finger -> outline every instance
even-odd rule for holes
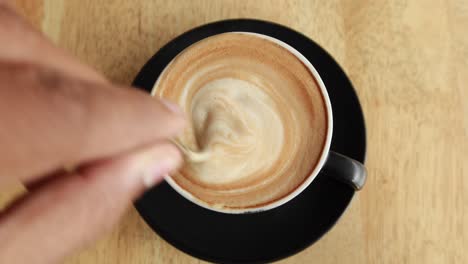
[[[151,186],[162,180],[163,176],[176,168],[181,163],[181,154],[172,144],[162,143],[129,155],[125,155],[113,160],[107,160],[80,170],[78,174],[58,177],[29,195],[22,201],[6,212],[0,219],[0,263],[55,263],[59,261],[65,256],[93,240],[99,235],[110,230],[129,205],[146,187]]]
[[[0,144],[1,148],[0,161],[0,178],[7,176],[18,178],[23,181],[35,180],[42,175],[61,168],[79,164],[110,156],[162,139],[167,139],[181,132],[185,122],[183,115],[177,107],[167,102],[161,101],[135,89],[114,87],[68,78],[54,72],[23,64],[4,64],[0,63],[0,97],[3,101],[0,105]]]
[[[0,6],[11,6],[11,4],[12,0],[0,0]]]
[[[107,82],[103,76],[91,68],[81,63],[71,56],[62,50],[56,47],[41,33],[36,30],[24,19],[13,10],[10,5],[0,3],[0,43],[2,43],[2,47],[0,50],[0,60],[7,61],[27,62],[52,68],[58,71],[90,81],[103,82]]]

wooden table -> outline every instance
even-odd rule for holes
[[[281,263],[468,263],[468,4],[466,0],[449,1],[429,0],[419,1],[394,0],[274,1],[252,0],[239,1],[179,0],[132,0],[23,0],[17,1],[20,9],[36,27],[40,28],[58,45],[99,70],[113,81],[129,84],[140,68],[151,55],[168,41],[185,31],[201,24],[222,19],[244,17],[271,20],[291,27],[309,36],[329,51],[348,73],[362,102],[368,129],[368,160],[369,180],[363,191],[358,194],[341,220],[325,237],[313,246]],[[175,249],[152,232],[132,209],[114,232],[81,254],[71,257],[67,263],[197,263],[202,262]]]

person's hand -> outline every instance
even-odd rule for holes
[[[0,191],[9,181],[20,180],[29,191],[0,213],[0,263],[56,263],[112,227],[125,210],[145,189],[158,183],[163,176],[177,168],[181,161],[181,153],[167,140],[180,132],[185,122],[182,114],[174,104],[153,98],[142,92],[126,87],[115,87],[93,70],[79,63],[52,45],[0,1]]]

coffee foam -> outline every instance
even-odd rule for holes
[[[251,35],[239,33],[225,33],[208,38],[194,44],[177,56],[165,70],[154,87],[155,94],[177,102],[187,114],[190,123],[179,139],[183,144],[194,150],[209,152],[211,157],[207,162],[187,164],[177,173],[173,175],[173,179],[177,184],[199,200],[209,206],[220,208],[250,208],[270,203],[287,195],[298,187],[308,176],[318,162],[325,144],[327,129],[327,115],[324,100],[317,83],[307,67],[296,57],[283,47],[271,41]]]

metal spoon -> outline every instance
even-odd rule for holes
[[[175,145],[177,146],[184,156],[187,161],[195,163],[204,162],[210,159],[211,153],[206,151],[194,151],[190,149],[186,146],[179,142],[178,140],[172,139],[171,142]]]

